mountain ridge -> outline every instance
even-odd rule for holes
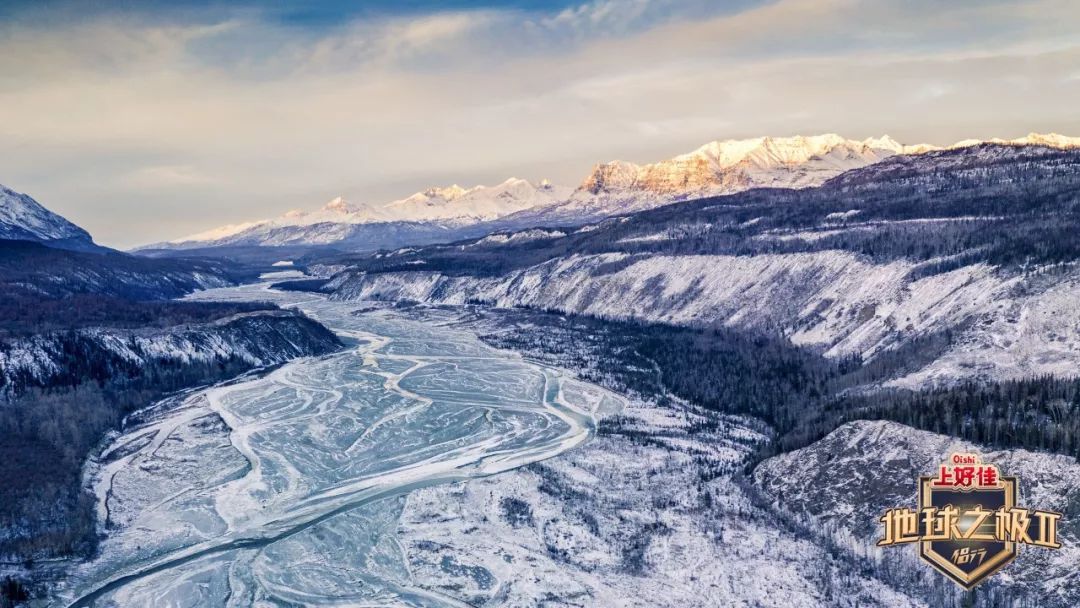
[[[362,250],[429,243],[432,238],[471,238],[483,223],[490,223],[492,231],[550,224],[568,225],[702,197],[729,194],[757,187],[801,188],[817,186],[844,173],[899,155],[913,155],[980,144],[983,140],[964,140],[945,147],[928,144],[904,145],[887,135],[854,141],[831,132],[824,135],[714,140],[687,153],[653,163],[640,164],[619,160],[596,164],[576,188],[513,178],[492,186],[459,186],[433,187],[388,203],[355,205],[338,196],[316,211],[294,210],[275,218],[230,225],[138,249],[182,249],[235,246],[348,244],[347,249]],[[993,139],[990,143],[1014,146],[1045,146],[1063,149],[1080,148],[1080,139],[1056,134],[1032,134],[1012,140]],[[350,228],[366,224],[391,224],[402,238],[388,244]]]
[[[59,215],[49,210],[27,194],[17,192],[0,184],[0,239],[33,241],[54,247],[87,251],[103,249],[94,243],[90,234],[85,230]]]
[[[370,224],[404,224],[426,223],[448,227],[496,220],[506,215],[551,203],[569,195],[571,188],[555,186],[546,180],[535,183],[512,177],[499,184],[488,186],[481,185],[465,188],[455,184],[445,187],[433,187],[380,206],[350,203],[339,195],[315,211],[293,210],[275,218],[224,226],[172,241],[145,246],[137,249],[178,247],[185,248],[244,243],[273,245],[292,244],[293,236],[281,236],[286,233],[298,233],[296,229],[326,224],[339,225],[330,229],[342,235],[321,240],[317,235],[303,236],[299,240],[312,244],[330,243],[346,239],[342,227]]]

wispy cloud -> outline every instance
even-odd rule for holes
[[[492,182],[511,175],[576,182],[594,161],[622,157],[641,162],[679,153],[715,138],[832,130],[860,138],[886,132],[909,141],[946,142],[968,136],[1016,136],[1031,130],[1080,131],[1073,101],[1080,95],[1080,44],[1072,31],[1080,5],[1062,0],[935,3],[856,0],[782,0],[765,4],[628,0],[602,0],[545,11],[512,7],[360,16],[319,28],[294,27],[257,10],[212,13],[213,18],[144,14],[52,23],[12,20],[0,28],[0,182],[31,193],[81,223],[110,245],[132,245],[313,204],[341,193],[358,201],[380,201],[443,181]]]

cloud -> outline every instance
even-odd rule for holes
[[[151,165],[137,168],[129,173],[125,181],[130,186],[135,189],[154,190],[164,188],[169,188],[212,185],[218,183],[216,179],[189,165]]]
[[[785,0],[762,4],[603,0],[548,13],[511,8],[356,17],[333,27],[297,28],[248,10],[203,21],[109,16],[44,26],[15,21],[0,27],[0,181],[35,197],[85,226],[104,243],[127,246],[318,204],[341,193],[356,201],[381,202],[442,182],[491,183],[512,175],[576,183],[595,161],[619,158],[646,162],[686,151],[715,138],[835,131],[857,138],[888,132],[903,140],[945,143],[966,137],[1017,136],[1032,130],[1080,131],[1073,103],[1079,92],[1080,45],[1071,31],[1080,7],[1066,1],[933,3],[856,0]]]

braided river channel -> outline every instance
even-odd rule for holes
[[[459,606],[461,602],[428,590],[412,576],[395,532],[406,495],[417,488],[496,474],[558,455],[589,439],[598,414],[619,408],[618,397],[569,375],[488,346],[471,333],[454,326],[455,312],[430,311],[422,321],[390,308],[335,301],[311,294],[276,291],[264,283],[202,292],[192,297],[201,300],[268,300],[302,310],[334,331],[347,347],[331,355],[298,360],[222,384],[177,395],[136,414],[88,467],[87,478],[97,494],[98,514],[105,537],[97,557],[75,568],[59,592],[61,606]]]

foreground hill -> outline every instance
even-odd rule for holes
[[[997,606],[1034,605],[1065,608],[1080,603],[1080,574],[1075,567],[1080,556],[1080,531],[1074,519],[1080,508],[1080,467],[1075,459],[1022,450],[994,451],[947,436],[917,430],[888,421],[858,421],[842,426],[822,440],[806,448],[769,459],[758,466],[752,475],[756,483],[785,510],[817,524],[821,536],[839,550],[875,564],[877,575],[903,591],[920,592],[939,577],[917,562],[915,547],[900,547],[883,550],[874,546],[881,533],[877,520],[886,509],[916,504],[916,478],[935,472],[943,456],[958,451],[979,452],[986,462],[996,463],[1004,474],[1019,476],[1019,502],[1022,507],[1066,513],[1059,531],[1063,548],[1053,551],[1028,547],[1021,548],[1019,557],[1001,573],[979,586],[976,600]]]

